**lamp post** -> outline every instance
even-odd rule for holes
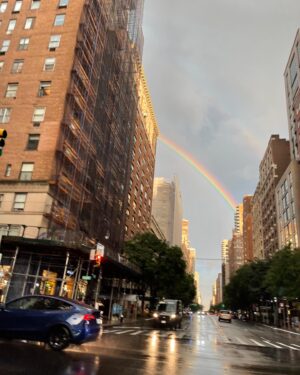
[[[274,297],[273,299],[274,305],[273,303],[274,311],[274,324],[277,328],[278,326],[278,301],[277,297]],[[274,306],[275,304],[275,308]]]

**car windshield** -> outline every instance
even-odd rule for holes
[[[176,307],[175,303],[160,303],[157,308],[158,311],[161,312],[172,312],[176,311]]]
[[[223,314],[230,314],[230,311],[226,310],[221,310],[220,313]]]

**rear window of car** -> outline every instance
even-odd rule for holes
[[[221,310],[220,313],[223,314],[230,314],[230,311],[226,310]]]

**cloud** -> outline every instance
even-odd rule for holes
[[[196,0],[149,0],[145,3],[144,26],[145,41],[144,54],[144,63],[157,120],[163,134],[189,151],[240,201],[244,194],[253,194],[258,178],[258,167],[271,134],[288,135],[283,74],[296,31],[299,26],[300,2],[295,0]],[[174,173],[180,175],[185,211],[189,215],[193,244],[202,254],[219,253],[222,236],[230,237],[233,220],[208,186],[183,163],[178,162],[178,158],[163,148],[159,148],[156,172],[172,177]],[[213,284],[212,273],[200,276],[204,285]],[[207,288],[201,292],[207,300],[212,291]],[[220,269],[215,265],[215,278]]]

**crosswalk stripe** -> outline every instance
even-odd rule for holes
[[[261,347],[266,346],[253,339],[250,339],[250,341],[251,341],[257,345]]]
[[[242,340],[240,338],[236,337],[236,340],[243,345],[246,345],[246,343]]]
[[[145,331],[139,330],[141,331],[137,331],[135,332],[129,334],[131,335],[137,335],[144,332]]]
[[[275,347],[276,348],[281,349],[283,348],[279,346],[275,344],[274,344],[267,340],[262,340],[265,342],[270,345]]]
[[[292,344],[290,345],[295,346],[299,348],[300,348],[300,346],[296,344]]]
[[[134,331],[132,330],[127,330],[123,331],[115,332],[113,333],[119,335],[127,333]]]
[[[290,348],[290,349],[299,351],[300,349],[298,349],[289,345],[283,344],[285,343],[277,342],[279,344],[286,347]]]

